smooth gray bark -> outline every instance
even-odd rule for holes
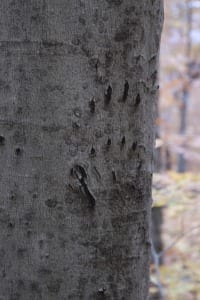
[[[150,244],[149,237],[149,218],[151,203],[151,190],[154,114],[157,89],[156,79],[158,50],[162,23],[162,4],[160,0],[28,0],[0,0],[0,161],[1,165],[0,184],[0,260],[1,264],[0,283],[0,299],[9,300],[19,300],[115,299],[138,300],[147,299],[148,287]]]

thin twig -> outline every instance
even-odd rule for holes
[[[160,259],[163,255],[164,256],[165,253],[177,244],[179,240],[183,238],[187,235],[189,234],[194,230],[198,228],[200,228],[200,225],[190,228],[187,232],[181,234],[167,247],[162,251],[156,254],[159,256]]]

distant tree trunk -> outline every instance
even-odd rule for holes
[[[154,149],[154,172],[159,173],[162,169],[162,157],[161,153],[162,155],[161,147],[159,146]],[[156,139],[160,140],[161,138],[160,132],[160,128],[159,124],[156,124],[156,136],[155,134]],[[156,102],[156,119],[159,119],[160,114],[159,109],[159,96]]]
[[[179,134],[183,137],[185,137],[186,133],[187,125],[187,112],[190,95],[189,91],[190,81],[190,64],[191,56],[192,42],[191,38],[192,22],[192,13],[191,0],[186,0],[186,27],[187,25],[186,31],[187,29],[186,36],[187,43],[186,48],[186,55],[185,53],[186,59],[186,65],[187,63],[186,70],[186,74],[184,74],[184,75],[186,79],[183,87],[182,94],[180,99],[181,103],[180,108],[180,121]],[[186,161],[184,151],[178,154],[178,172],[182,173],[186,171]],[[181,146],[184,148],[185,144]]]
[[[149,226],[151,198],[152,159],[154,136],[154,116],[156,93],[157,60],[162,20],[162,4],[160,0],[59,0],[55,1],[23,0],[0,0],[0,100],[0,145],[1,179],[0,188],[1,196],[0,219],[1,226],[0,253],[1,266],[0,281],[0,298],[7,300],[22,300],[115,299],[138,300],[147,299],[150,255]]]
[[[155,250],[158,254],[159,253],[163,250],[162,233],[163,215],[163,207],[161,206],[159,207],[153,207],[152,210],[152,237],[154,245]],[[161,256],[160,263],[164,262],[163,261],[163,258]]]
[[[152,240],[154,247],[155,251],[158,253],[162,250],[163,246],[162,241],[162,232],[161,228],[163,220],[162,211],[163,207],[152,207],[152,214],[151,212],[152,220],[152,224],[151,228]],[[164,166],[163,167],[162,156],[162,150],[163,150],[161,146],[160,146],[154,149],[154,173],[160,173],[162,170]],[[159,119],[159,96],[156,102],[156,118]],[[158,123],[156,126],[156,139],[160,139],[160,128]],[[152,256],[152,262],[155,262],[153,261],[153,257]]]
[[[189,94],[188,87],[183,89],[181,97],[180,114],[180,123],[179,134],[183,137],[185,136],[186,132],[186,125],[187,109],[189,98]],[[184,173],[186,170],[186,163],[185,156],[184,152],[182,152],[178,154],[178,172],[180,173]],[[182,147],[183,149],[185,145],[182,145]]]

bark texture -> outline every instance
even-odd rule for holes
[[[149,218],[151,203],[151,190],[154,114],[156,93],[157,59],[162,21],[162,4],[160,0],[19,0],[0,0],[0,161],[1,165],[0,184],[0,222],[1,226],[0,241],[0,300],[62,300],[129,299],[140,300],[147,299],[149,273],[148,268],[150,247],[149,234]]]

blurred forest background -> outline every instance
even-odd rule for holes
[[[152,211],[153,221],[153,240],[151,274],[151,284],[150,291],[153,299],[178,300],[195,300],[200,299],[200,175],[200,128],[199,124],[200,112],[199,100],[200,96],[200,0],[165,0],[165,19],[161,42],[160,65],[160,84],[156,123],[157,127],[155,158],[155,171],[153,181],[153,207]]]

